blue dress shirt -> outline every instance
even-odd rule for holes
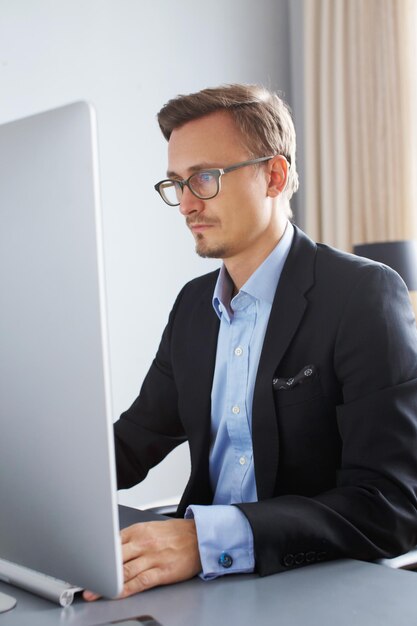
[[[213,506],[192,505],[187,509],[186,518],[194,517],[196,523],[203,578],[208,579],[227,573],[253,572],[254,564],[253,535],[248,521],[239,509],[230,505],[236,503],[257,501],[251,432],[253,395],[257,370],[265,334],[276,289],[293,239],[293,226],[288,223],[285,233],[275,248],[241,288],[238,294],[232,298],[233,284],[223,264],[213,293],[213,307],[220,320],[217,350],[211,400],[212,405],[211,426],[210,477],[214,495]]]

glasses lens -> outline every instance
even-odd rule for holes
[[[190,177],[189,181],[189,185],[193,193],[199,197],[204,199],[208,199],[214,197],[218,192],[218,176],[211,172],[207,171],[203,171],[197,173]]]
[[[166,203],[174,206],[180,204],[181,193],[181,189],[179,184],[172,180],[165,180],[160,183],[159,188],[160,193]]]

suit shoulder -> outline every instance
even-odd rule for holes
[[[314,286],[317,293],[327,297],[331,291],[335,297],[345,302],[350,293],[357,290],[361,292],[369,289],[375,289],[384,285],[394,286],[394,289],[404,289],[405,285],[397,273],[392,269],[380,263],[341,250],[322,243],[316,243],[298,228],[295,228],[295,235],[293,245],[288,258],[285,275],[288,282],[296,284],[298,289],[304,292]]]
[[[402,281],[398,274],[391,268],[381,263],[319,243],[317,246],[317,262],[319,271],[324,273],[330,278],[334,277],[335,279],[356,282],[362,280],[378,281],[382,279],[395,282],[399,280]]]

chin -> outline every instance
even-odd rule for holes
[[[227,252],[225,247],[223,246],[212,247],[202,244],[202,242],[197,242],[195,250],[198,255],[203,258],[210,258],[221,259],[227,257]]]

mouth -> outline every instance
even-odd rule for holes
[[[212,228],[214,225],[213,223],[199,222],[187,222],[187,225],[192,232],[195,233],[199,233],[203,232],[208,229]]]
[[[196,225],[191,225],[190,228],[192,232],[202,232],[212,227],[212,225],[200,224],[194,224]]]

